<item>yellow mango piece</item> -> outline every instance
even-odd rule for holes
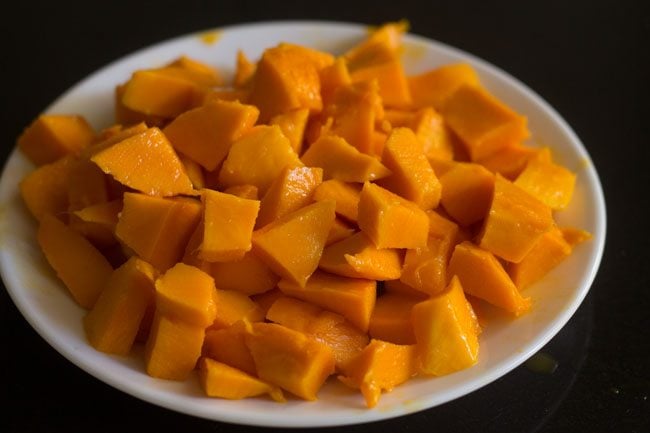
[[[310,111],[306,108],[302,108],[285,113],[279,114],[273,117],[269,122],[270,125],[278,125],[284,134],[288,139],[292,147],[297,154],[301,154],[305,130]]]
[[[251,62],[242,50],[238,50],[236,60],[236,68],[233,83],[236,88],[240,88],[248,86],[250,83],[250,81],[254,75],[256,68],[255,63]]]
[[[385,105],[391,107],[409,107],[412,102],[411,93],[401,60],[397,54],[392,54],[386,59],[378,63],[368,64],[358,68],[350,67],[350,76],[353,83],[366,81],[377,80],[378,86],[378,93]]]
[[[441,186],[439,181],[427,159],[421,146],[412,130],[405,128],[396,128],[391,131],[386,142],[382,156],[382,162],[393,174],[380,180],[377,184],[415,203],[425,210],[437,207],[441,197]]]
[[[88,309],[92,308],[105,286],[106,282],[113,270],[110,264],[102,254],[86,239],[52,215],[46,214],[41,219],[37,234],[37,241],[47,260],[63,283],[68,289],[74,300],[82,307]]]
[[[333,134],[341,137],[363,154],[375,155],[374,136],[375,123],[383,118],[383,108],[382,101],[379,95],[379,89],[376,81],[362,82],[341,87],[334,93],[332,102],[326,107],[323,114],[325,119],[332,118],[332,125],[328,129]]]
[[[113,201],[95,204],[73,212],[74,215],[84,222],[97,224],[102,226],[113,233],[119,220],[119,214],[123,208],[123,204],[122,200],[111,200]]]
[[[413,248],[424,247],[427,241],[429,226],[429,219],[426,213],[415,204],[377,185],[366,182],[360,194],[358,220],[359,227],[374,243],[379,248]]]
[[[84,327],[89,343],[96,349],[103,352],[124,355],[129,353],[140,327],[141,322],[148,308],[154,303],[154,280],[156,276],[156,270],[150,265],[137,257],[133,257],[112,273],[106,282],[106,286],[92,308],[83,320]]]
[[[514,184],[499,175],[496,174],[493,198],[488,215],[484,222],[480,237],[479,246],[508,261],[517,263],[521,261],[532,248],[540,236],[552,228],[554,224],[551,209]]]
[[[301,167],[286,167],[273,182],[262,199],[260,205],[260,209],[256,223],[256,227],[261,227],[279,218],[310,204],[315,190],[322,183],[323,171],[321,168]]]
[[[466,241],[456,246],[452,255],[449,265],[448,272],[450,276],[457,276],[465,292],[477,297],[518,316],[526,312],[530,308],[531,302],[529,298],[523,298],[515,285],[499,261],[490,253]]]
[[[387,23],[378,28],[371,31],[367,38],[346,52],[343,56],[351,69],[358,69],[368,65],[381,63],[397,52],[401,45],[402,34],[408,30],[408,22],[404,20],[403,21]]]
[[[116,85],[114,93],[114,110],[115,122],[119,124],[128,126],[142,123],[152,127],[162,127],[170,120],[167,118],[150,114],[146,114],[129,108],[122,102],[125,91],[127,87],[127,83]]]
[[[501,149],[519,143],[530,135],[527,126],[526,118],[516,113],[484,89],[477,86],[463,85],[448,97],[441,112],[447,124],[462,141],[466,147],[472,161],[480,160]]]
[[[172,62],[167,66],[168,69],[172,68],[176,68],[180,70],[177,74],[184,75],[188,79],[202,85],[210,87],[222,85],[223,81],[217,69],[207,64],[183,55]]]
[[[300,286],[304,286],[308,278],[316,269],[320,260],[329,231],[335,217],[335,204],[331,201],[325,201],[312,204],[279,219],[254,232],[252,241],[255,254],[264,261],[267,266],[278,275],[296,283]]]
[[[326,247],[332,244],[340,241],[352,235],[357,231],[352,227],[337,217],[332,224],[331,228],[328,234],[325,244]]]
[[[411,92],[413,105],[416,107],[422,107],[433,106],[436,110],[440,110],[444,105],[447,99],[458,89],[463,85],[476,86],[480,85],[478,75],[471,65],[460,63],[442,66],[438,68],[430,70],[418,75],[408,77],[409,86]]]
[[[281,45],[265,50],[257,66],[256,72],[252,79],[250,98],[250,102],[260,109],[260,120],[265,123],[275,115],[301,108],[306,108],[315,113],[322,111],[322,100],[320,94],[320,87],[319,70],[333,62],[333,56],[303,47],[289,44],[279,44]]]
[[[217,312],[211,327],[213,329],[227,328],[239,321],[254,322],[262,321],[264,318],[264,313],[262,309],[246,295],[240,292],[234,291],[217,289]]]
[[[256,186],[261,194],[265,193],[275,178],[287,167],[299,167],[303,165],[287,138],[283,135],[278,125],[269,126],[261,125],[253,128],[248,133],[233,144],[227,157],[223,164],[219,174],[219,182],[225,187],[248,184]]]
[[[429,235],[426,247],[408,250],[405,256],[400,281],[412,289],[429,294],[435,294],[440,292],[447,286],[447,265],[455,244],[459,242],[460,236],[458,225],[434,211],[428,211],[429,223]],[[402,291],[398,286],[398,292],[402,293]],[[410,290],[406,290],[406,294],[410,294]]]
[[[378,249],[368,237],[362,231],[355,234],[325,248],[319,264],[319,268],[330,273],[353,278],[361,278],[379,280],[385,280],[398,279],[401,274],[401,261],[400,252],[395,249]]]
[[[211,276],[197,268],[183,263],[177,263],[155,281],[157,311],[163,315],[176,317],[185,322],[204,328],[212,324],[215,319],[217,310],[217,294],[214,282]]]
[[[571,200],[575,184],[576,174],[570,171],[566,168],[553,162],[533,157],[526,166],[513,183],[549,207],[554,210],[561,210],[567,207]]]
[[[57,216],[64,215],[68,210],[68,178],[75,164],[75,158],[72,156],[66,156],[52,163],[42,165],[25,176],[21,181],[19,186],[22,199],[30,213],[39,221],[49,214]]]
[[[146,372],[153,377],[164,379],[182,381],[186,380],[195,366],[200,356],[205,334],[204,327],[191,324],[174,317],[161,314],[156,311],[145,347],[144,355]]]
[[[129,126],[109,134],[105,137],[98,137],[97,141],[82,150],[80,157],[91,159],[90,158],[95,154],[109,147],[126,139],[145,132],[149,129],[146,123],[142,121]]]
[[[580,243],[584,242],[591,239],[592,235],[588,232],[584,230],[572,227],[562,227],[560,229],[562,233],[563,238],[573,247]]]
[[[368,408],[376,407],[382,391],[389,392],[396,386],[410,379],[416,372],[415,366],[416,354],[415,345],[398,345],[376,339],[372,339],[370,343],[351,363],[345,376],[339,376],[338,379],[346,385],[356,389],[360,389]]]
[[[203,217],[204,233],[199,252],[199,258],[210,262],[240,260],[252,247],[251,237],[260,206],[260,201],[243,199],[233,195],[206,189],[202,191]]]
[[[144,132],[125,139],[94,154],[90,159],[95,163],[107,174],[111,175],[121,183],[129,187],[150,195],[167,196],[182,194],[193,194],[192,184],[178,156],[160,129],[153,127]]]
[[[433,236],[429,236],[426,247],[414,249],[409,249],[406,253],[400,279],[401,282],[422,292],[434,295],[442,291],[446,288],[448,277],[447,266],[452,246],[450,240]]]
[[[243,258],[235,261],[211,263],[210,274],[214,277],[217,288],[225,290],[237,291],[249,296],[266,292],[274,288],[280,278],[274,273],[251,251],[245,254]]]
[[[179,155],[179,159],[180,159],[185,171],[193,186],[193,188],[198,190],[205,187],[205,177],[202,169],[200,165],[191,159],[181,155]]]
[[[70,211],[78,210],[88,206],[100,203],[107,202],[109,198],[109,194],[107,182],[107,177],[98,166],[94,164],[86,158],[79,158],[74,161],[67,178],[68,206]]]
[[[74,115],[60,115],[42,114],[23,131],[17,141],[17,145],[24,155],[37,166],[53,162],[69,154],[77,154],[92,143],[95,138],[95,131],[82,116]]]
[[[126,83],[122,93],[121,102],[125,107],[136,112],[166,118],[173,118],[195,106],[200,90],[198,85],[194,82],[174,74],[159,70],[138,70],[132,75],[130,80]]]
[[[320,184],[315,190],[313,198],[315,201],[332,200],[336,201],[336,213],[341,216],[352,222],[357,222],[359,196],[361,188],[358,184],[347,183],[337,179],[330,179]]]
[[[440,178],[442,189],[441,203],[447,213],[462,226],[467,226],[480,221],[484,219],[489,211],[493,196],[495,179],[493,174],[479,164],[467,163],[457,163]]]
[[[361,153],[344,139],[334,135],[326,135],[321,137],[308,148],[301,158],[303,163],[308,166],[315,167],[322,167],[325,179],[336,179],[346,182],[364,182],[370,180],[375,180],[389,175],[390,171],[374,157]]]
[[[482,165],[493,173],[497,173],[510,180],[515,180],[527,165],[529,160],[537,154],[540,150],[521,144],[515,144],[504,148],[498,151],[476,161],[477,163]]]
[[[326,345],[319,342],[314,338],[280,325],[268,323],[254,323],[252,327],[252,333],[246,335],[246,341],[254,360],[259,378],[270,383],[278,386],[305,400],[316,400],[318,391],[329,375],[334,372],[335,360],[331,349]]]
[[[507,266],[508,273],[516,287],[521,290],[529,286],[538,281],[570,255],[572,251],[572,245],[564,239],[562,231],[557,228],[553,228],[541,236],[532,249],[526,255],[522,261],[518,263],[509,263]]]
[[[326,273],[321,271],[316,271],[309,279],[304,287],[287,280],[281,280],[278,284],[278,288],[285,294],[310,303],[339,314],[346,318],[349,322],[364,332],[367,331],[371,313],[375,305],[376,293],[376,281],[363,279],[343,277]]]
[[[219,329],[210,328],[206,330],[205,337],[202,350],[204,355],[215,360],[236,368],[252,375],[257,375],[256,370],[255,363],[249,350],[245,340],[246,334],[250,332],[250,324],[243,321],[239,321],[228,327]]]
[[[216,397],[235,400],[267,394],[275,401],[280,402],[286,401],[280,388],[268,384],[242,371],[209,358],[204,357],[199,362],[199,382],[205,393],[210,397]]]
[[[368,332],[371,338],[397,344],[415,344],[415,337],[411,320],[411,311],[413,306],[422,300],[422,298],[399,294],[391,293],[386,293],[378,297],[370,319]]]
[[[227,194],[231,194],[241,198],[253,200],[259,200],[258,188],[253,185],[236,185],[225,189],[222,191]]]
[[[416,348],[420,372],[428,375],[441,376],[470,367],[476,363],[478,359],[479,345],[477,337],[478,322],[470,304],[465,297],[459,278],[454,277],[445,291],[413,306],[411,318],[416,339]]]
[[[226,157],[233,143],[253,127],[259,115],[259,111],[256,107],[235,102],[215,100],[211,101],[200,107],[182,113],[162,130],[176,151],[182,153],[209,171],[215,170]]]
[[[272,305],[265,316],[268,320],[312,336],[332,349],[334,356],[337,370],[342,371],[350,361],[367,345],[369,340],[367,335],[351,324],[341,315],[323,309],[315,305],[292,298],[283,296],[277,299]]]
[[[201,217],[201,204],[196,200],[187,198],[169,199],[144,195],[136,193],[125,193],[122,211],[115,229],[116,236],[143,259],[161,271],[167,270],[179,261],[183,255],[187,244]]]
[[[412,119],[409,124],[403,126],[408,126],[412,129],[421,145],[425,154],[428,158],[433,157],[449,160],[453,159],[454,153],[452,139],[441,115],[430,107],[425,107],[414,114]]]
[[[324,107],[328,105],[332,102],[337,89],[351,84],[351,80],[345,59],[339,57],[334,62],[334,63],[324,68],[320,71],[321,93]]]

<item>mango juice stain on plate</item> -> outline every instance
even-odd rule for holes
[[[214,30],[205,32],[199,34],[198,37],[201,41],[203,43],[207,45],[212,45],[216,43],[221,37],[222,32],[219,30]]]

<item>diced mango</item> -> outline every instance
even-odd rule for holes
[[[335,217],[334,209],[336,205],[331,201],[324,201],[315,203],[289,214],[258,230],[253,233],[253,245],[254,251],[265,263],[269,268],[282,277],[294,282],[300,286],[304,286],[308,278],[316,269],[320,260],[329,231]]]
[[[297,154],[301,154],[305,130],[307,125],[307,121],[309,116],[309,110],[306,108],[302,108],[274,116],[269,122],[270,125],[278,125],[284,134],[288,139],[292,147]]]
[[[356,231],[353,227],[349,226],[346,222],[337,217],[333,222],[327,237],[325,244],[326,247],[332,244],[340,241],[348,237],[353,235]]]
[[[516,113],[484,89],[469,85],[463,85],[448,97],[441,112],[449,127],[455,132],[465,145],[472,161],[480,160],[506,147],[517,144],[529,136],[526,118]]]
[[[75,155],[92,143],[95,137],[95,131],[82,116],[74,115],[59,115],[43,114],[31,123],[23,132],[16,143],[25,156],[38,166],[51,163],[69,154]]]
[[[199,258],[211,262],[240,260],[252,247],[251,237],[260,206],[259,201],[240,198],[233,195],[207,189],[203,189],[201,196],[204,210],[203,219],[204,230],[202,242],[199,251]]]
[[[480,221],[486,217],[493,199],[494,185],[494,175],[486,169],[480,165],[471,163],[457,163],[440,178],[442,189],[441,203],[447,213],[462,226],[467,226]]]
[[[114,271],[108,279],[106,286],[90,311],[83,319],[85,332],[89,342],[94,348],[103,352],[124,355],[128,354],[139,330],[141,322],[148,308],[154,303],[154,280],[156,276],[156,271],[151,265],[136,257],[133,257],[123,265]]]
[[[319,184],[314,193],[313,197],[314,201],[333,200],[336,202],[336,213],[341,216],[352,222],[357,222],[359,196],[361,189],[359,185],[352,183],[347,183],[337,179],[331,179]]]
[[[265,193],[275,178],[287,167],[299,167],[303,165],[288,140],[277,125],[269,126],[261,125],[253,128],[248,133],[233,144],[219,174],[219,182],[225,187],[247,184],[256,186],[261,194]]]
[[[513,183],[549,207],[554,210],[561,210],[567,207],[571,200],[575,184],[576,174],[561,166],[551,161],[546,161],[541,158],[532,157],[526,166]]]
[[[213,329],[227,328],[239,321],[254,322],[262,321],[264,318],[264,313],[262,309],[246,295],[240,292],[234,291],[217,289],[217,310],[216,315],[211,327]]]
[[[118,181],[127,186],[150,195],[169,196],[193,193],[193,187],[178,156],[160,129],[153,127],[142,133],[134,135],[96,153],[91,158],[104,172],[115,177]]]
[[[362,182],[379,179],[387,176],[391,173],[386,167],[373,157],[360,152],[343,138],[333,135],[324,135],[311,145],[302,156],[302,162],[306,165],[312,167],[322,167],[325,179],[337,179],[344,182]]]
[[[554,224],[551,209],[514,184],[499,175],[496,176],[493,198],[488,215],[484,222],[480,239],[479,246],[506,260],[517,263],[521,261],[532,248],[541,235],[551,229]]]
[[[250,332],[250,325],[243,321],[239,321],[226,328],[217,329],[211,328],[206,330],[205,337],[202,350],[204,355],[253,375],[257,375],[254,361],[246,343],[245,338],[246,334]]]
[[[275,401],[284,403],[285,399],[280,388],[268,384],[242,371],[209,358],[202,358],[199,362],[199,381],[207,396],[235,400],[267,394]]]
[[[433,106],[436,110],[440,110],[444,106],[447,99],[459,88],[464,85],[479,86],[479,77],[471,65],[460,63],[442,66],[408,78],[409,84],[414,106],[419,107]]]
[[[252,79],[250,102],[260,109],[260,120],[265,122],[278,114],[301,108],[306,108],[313,112],[320,112],[322,108],[322,100],[320,94],[320,87],[319,70],[333,62],[333,56],[323,53],[318,53],[314,50],[289,44],[281,44],[281,45],[265,50]]]
[[[299,209],[311,203],[315,189],[322,183],[323,171],[321,168],[301,167],[286,167],[273,182],[269,188],[261,201],[259,214],[256,223],[256,227],[261,227],[275,220]]]
[[[170,268],[182,258],[187,244],[201,217],[202,206],[197,200],[186,198],[179,198],[173,199],[154,197],[136,193],[125,193],[123,209],[120,215],[115,231],[116,236],[130,248],[134,250],[139,256],[159,270],[164,271]]]
[[[285,294],[319,306],[341,315],[362,331],[367,331],[371,314],[375,304],[376,294],[376,281],[363,279],[343,277],[326,273],[321,271],[316,271],[309,279],[304,287],[287,280],[281,280],[278,284],[278,288]]]
[[[405,128],[396,128],[391,131],[386,142],[382,156],[382,162],[393,174],[380,180],[377,184],[415,203],[425,210],[437,207],[441,196],[441,185],[426,157],[422,147],[412,130]]]
[[[332,350],[335,358],[337,370],[342,371],[346,366],[368,343],[368,336],[350,323],[341,315],[325,310],[315,305],[289,297],[280,297],[273,303],[266,316],[268,320],[298,331],[314,336],[317,340],[329,346]]]
[[[457,276],[465,292],[482,299],[494,305],[518,316],[524,313],[530,308],[531,302],[529,298],[523,298],[499,261],[490,253],[466,241],[456,246],[450,261],[448,271],[450,276]]]
[[[411,311],[414,305],[421,301],[421,298],[398,294],[391,293],[387,293],[378,297],[369,322],[369,335],[374,339],[380,340],[396,344],[415,344],[415,337],[411,320]]]
[[[37,235],[39,245],[49,263],[68,289],[74,300],[82,307],[88,309],[92,308],[105,286],[107,280],[113,271],[111,265],[101,253],[88,241],[78,233],[50,214],[46,214],[41,219]]]
[[[245,254],[243,258],[235,261],[211,263],[210,274],[214,277],[217,288],[227,290],[237,291],[247,295],[253,295],[263,293],[273,289],[279,280],[279,277],[275,274],[251,251]]]
[[[48,214],[57,216],[64,215],[68,209],[68,194],[67,189],[69,176],[75,164],[75,160],[73,156],[66,156],[52,163],[42,165],[22,179],[19,185],[21,196],[30,213],[39,221]]]
[[[319,342],[314,338],[280,325],[267,323],[254,323],[252,327],[252,333],[246,335],[246,341],[254,360],[259,378],[282,388],[305,400],[316,400],[318,391],[329,375],[334,372],[335,360],[331,349],[326,345]]]
[[[385,280],[398,279],[401,274],[401,253],[395,249],[378,249],[368,237],[363,232],[359,232],[325,248],[319,264],[320,268],[325,271],[342,276],[379,280]]]
[[[187,323],[175,317],[163,315],[156,311],[145,347],[144,355],[146,371],[150,376],[163,379],[182,381],[187,379],[200,357],[205,333],[204,327]]]
[[[478,359],[479,346],[477,335],[478,323],[471,306],[464,295],[463,288],[458,278],[454,277],[445,291],[427,300],[417,304],[412,309],[412,320],[416,341],[419,369],[424,374],[440,376],[470,367],[476,363]]]
[[[572,250],[572,245],[564,239],[562,231],[558,228],[554,228],[542,235],[531,250],[529,251],[521,262],[508,264],[507,271],[517,288],[521,290],[531,285],[539,280],[571,254]]]
[[[178,263],[168,270],[155,282],[156,296],[156,309],[160,314],[176,317],[185,322],[204,328],[212,324],[215,319],[217,310],[217,295],[213,278],[199,269],[182,263]]]
[[[215,170],[226,157],[232,144],[252,128],[259,115],[259,111],[255,106],[242,104],[238,102],[221,101],[217,100],[209,102],[202,106],[183,113],[177,117],[162,130],[174,148],[204,167],[208,171]]]
[[[360,389],[364,397],[367,407],[371,408],[376,406],[382,391],[389,392],[396,386],[410,379],[416,372],[415,364],[416,358],[416,345],[398,345],[383,341],[373,339],[367,347],[351,362],[346,375],[338,377],[343,383],[353,388]]]
[[[366,182],[360,194],[358,220],[359,227],[374,243],[379,248],[416,248],[425,246],[427,241],[429,224],[429,220],[425,212],[415,204],[377,185]]]

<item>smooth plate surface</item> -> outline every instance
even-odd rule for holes
[[[531,313],[512,321],[496,316],[480,337],[480,360],[473,368],[440,378],[420,378],[412,380],[383,396],[375,409],[366,409],[361,395],[332,380],[320,391],[318,402],[290,401],[282,406],[264,398],[235,401],[216,400],[204,397],[195,378],[182,383],[159,380],[146,376],[139,352],[128,358],[104,355],[86,344],[82,326],[83,310],[75,304],[47,264],[36,243],[36,224],[23,205],[18,192],[18,183],[33,167],[19,152],[14,151],[7,162],[0,183],[0,271],[10,296],[24,316],[46,341],[72,362],[99,379],[131,395],[173,410],[214,420],[264,426],[326,426],[361,423],[395,417],[433,407],[471,392],[505,374],[523,362],[553,337],[571,317],[588,292],[601,260],[605,239],[606,217],[604,200],[598,176],[583,145],[563,119],[537,95],[513,77],[474,56],[437,42],[413,35],[405,35],[403,61],[409,74],[454,62],[468,62],[476,68],[483,83],[491,92],[528,118],[532,133],[531,144],[549,146],[557,160],[578,174],[574,198],[569,208],[555,215],[559,224],[583,228],[595,235],[592,240],[577,247],[574,254],[538,284],[525,291],[534,300]],[[237,26],[184,36],[146,48],[110,64],[82,81],[56,100],[46,111],[53,113],[78,113],[84,115],[97,130],[113,122],[113,93],[115,85],[126,81],[134,70],[160,66],[184,54],[218,67],[227,75],[232,74],[237,50],[241,49],[252,59],[257,59],[264,49],[280,42],[293,42],[340,54],[366,36],[366,27],[355,24],[320,22],[272,22]]]

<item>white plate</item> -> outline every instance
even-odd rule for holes
[[[533,311],[517,320],[491,322],[480,338],[480,361],[473,368],[443,377],[414,379],[383,396],[374,410],[366,409],[361,395],[331,380],[320,392],[318,402],[291,401],[282,405],[263,399],[228,401],[204,397],[195,379],[180,383],[149,378],[144,372],[141,358],[109,356],[96,351],[86,343],[82,327],[83,312],[70,298],[45,261],[35,242],[36,225],[22,204],[16,185],[33,168],[19,152],[14,151],[7,162],[0,184],[0,269],[9,294],[23,315],[49,344],[71,361],[97,378],[127,393],[152,403],[177,411],[214,420],[264,426],[327,426],[361,423],[395,417],[433,407],[469,393],[493,381],[519,365],[549,341],[571,317],[589,290],[600,262],[605,240],[605,204],[598,176],[583,145],[568,125],[546,102],[520,82],[492,65],[462,51],[422,37],[407,35],[405,39],[404,62],[409,73],[420,72],[439,65],[462,61],[473,64],[487,88],[518,111],[527,115],[534,142],[550,146],[559,161],[579,174],[571,207],[556,216],[561,224],[577,226],[593,233],[594,239],[577,247],[574,254],[538,284],[525,291],[534,301]],[[114,86],[127,80],[134,70],[162,65],[184,54],[217,66],[227,73],[232,73],[237,49],[242,49],[254,60],[267,48],[283,41],[298,43],[339,54],[366,36],[366,28],[356,24],[320,22],[274,22],[230,27],[219,30],[216,43],[208,44],[203,32],[170,40],[139,51],[107,66],[82,81],[56,100],[46,111],[54,113],[81,113],[98,129],[112,124]]]

